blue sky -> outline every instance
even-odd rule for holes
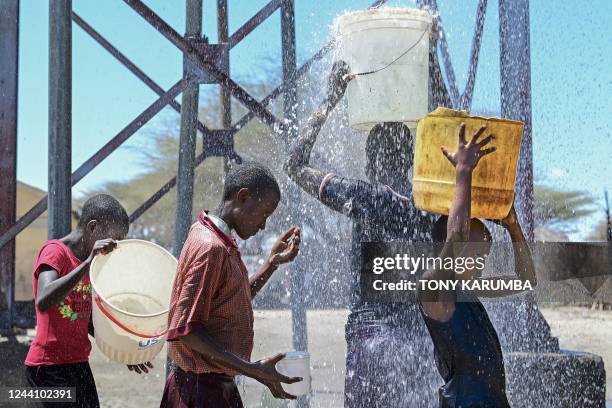
[[[609,96],[612,83],[611,27],[602,18],[612,14],[612,2],[605,0],[582,2],[531,0],[531,31],[534,161],[536,176],[540,179],[567,189],[581,189],[591,192],[600,202],[605,188],[612,191],[612,138],[611,133],[612,109]],[[157,96],[73,23],[73,170],[77,167],[157,98]],[[21,6],[19,110],[18,137],[18,179],[45,190],[47,181],[48,10],[43,1],[23,0]],[[181,53],[120,0],[99,1],[73,0],[73,9],[120,50],[127,55],[166,90],[181,76],[182,58]],[[296,0],[298,64],[305,60],[330,38],[330,25],[337,14],[367,7],[372,0],[342,0],[330,1]],[[231,52],[231,73],[239,80],[261,76],[265,71],[260,65],[274,59],[280,62],[280,18],[278,11]],[[475,110],[499,111],[499,58],[497,0],[489,1],[473,106]],[[474,23],[477,0],[439,0],[459,87],[463,89]],[[127,180],[142,169],[129,149],[121,148],[75,187],[76,193],[107,180]],[[184,1],[151,0],[146,3],[182,34],[185,20]],[[230,34],[268,2],[259,0],[229,0]],[[169,107],[130,139],[129,145],[137,148],[147,146],[149,134],[176,114]],[[212,42],[216,41],[216,1],[204,0],[204,30]],[[415,6],[412,1],[389,1],[392,6]]]

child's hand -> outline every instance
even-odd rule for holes
[[[284,399],[297,399],[294,395],[289,394],[283,390],[281,383],[285,383],[289,384],[301,381],[303,379],[299,377],[288,377],[279,373],[276,369],[276,364],[285,357],[285,354],[278,354],[273,357],[255,362],[254,365],[254,372],[251,376],[268,387],[275,398]]]
[[[501,224],[505,227],[507,228],[511,228],[515,227],[519,225],[518,217],[515,210],[514,203],[513,203],[511,208],[508,214],[505,218],[501,220]]]
[[[348,65],[343,61],[336,61],[333,65],[331,74],[328,79],[328,98],[335,103],[341,99],[345,92],[349,82],[354,77],[350,75],[350,71]]]
[[[507,229],[510,229],[515,227],[520,226],[515,208],[514,203],[513,203],[509,212],[507,216],[502,219],[488,219],[488,221],[501,226]]]
[[[270,254],[269,261],[270,264],[276,266],[290,262],[296,257],[299,251],[300,239],[300,229],[296,227],[291,227],[281,236],[277,240],[273,246]]]
[[[492,147],[485,149],[481,149],[495,138],[491,134],[478,143],[478,139],[484,132],[487,127],[483,125],[479,130],[475,132],[470,142],[468,144],[465,138],[465,124],[462,122],[459,132],[459,141],[458,150],[452,154],[445,146],[440,146],[443,153],[456,169],[462,169],[472,171],[476,166],[482,157],[495,151],[496,147]]]
[[[117,245],[117,241],[110,238],[105,239],[96,241],[93,247],[90,255],[87,261],[91,262],[96,255],[100,254],[104,255],[110,253],[114,249],[115,249]]]
[[[148,373],[148,368],[154,368],[154,367],[151,362],[146,362],[146,363],[134,365],[127,365],[127,366],[130,371],[134,371],[139,374],[146,373]]]

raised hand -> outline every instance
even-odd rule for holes
[[[297,227],[290,227],[284,234],[280,236],[272,247],[269,260],[271,264],[276,266],[282,264],[290,262],[296,257],[299,251],[300,239],[300,229]]]
[[[333,105],[341,99],[345,92],[349,82],[353,78],[350,74],[349,66],[343,61],[336,61],[333,65],[331,74],[328,79],[328,98]]]
[[[284,399],[296,399],[296,396],[289,394],[283,390],[281,383],[285,383],[289,384],[301,381],[303,379],[299,377],[288,377],[279,373],[276,369],[276,364],[286,356],[282,353],[269,358],[255,362],[255,371],[252,378],[254,378],[268,387],[275,398]]]
[[[460,126],[459,135],[459,143],[457,151],[452,153],[445,146],[441,146],[442,152],[455,168],[462,168],[470,171],[474,169],[482,157],[495,151],[496,147],[483,148],[492,141],[495,137],[492,135],[487,136],[479,142],[478,139],[483,134],[486,129],[486,126],[481,126],[474,134],[470,142],[467,142],[465,136],[465,125],[463,122]]]

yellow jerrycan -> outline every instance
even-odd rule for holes
[[[468,143],[474,132],[485,124],[487,128],[481,139],[492,133],[496,137],[487,147],[493,146],[497,147],[497,151],[482,158],[473,173],[471,218],[502,219],[508,214],[514,199],[514,187],[523,130],[523,122],[503,119],[469,116],[467,112],[440,107],[419,121],[417,128],[413,177],[413,195],[415,204],[418,209],[434,213],[448,215],[455,188],[455,170],[439,148],[443,145],[455,152],[458,145],[458,134],[461,123],[465,123]]]

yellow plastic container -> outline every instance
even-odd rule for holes
[[[439,107],[419,122],[417,128],[413,177],[413,195],[416,207],[429,212],[448,215],[455,189],[455,170],[452,165],[441,152],[440,146],[444,145],[452,151],[456,151],[458,144],[458,134],[461,123],[466,124],[466,141],[470,141],[473,133],[483,125],[488,126],[480,140],[490,134],[495,135],[495,139],[487,147],[495,146],[497,151],[482,158],[473,173],[471,214],[472,218],[502,219],[508,214],[513,202],[516,171],[519,158],[523,127],[523,122],[501,119],[470,116],[466,112]]]

